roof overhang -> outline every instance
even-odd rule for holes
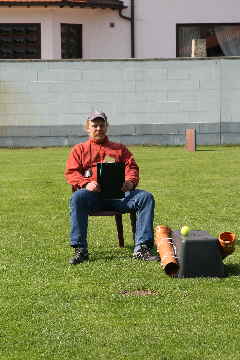
[[[115,10],[127,8],[122,1],[118,0],[62,0],[58,1],[54,0],[12,0],[14,1],[8,0],[0,0],[0,6],[9,7],[14,7],[18,6],[25,7],[34,7],[32,6],[45,7],[54,6],[63,8],[64,7],[90,8],[94,8],[109,9]]]

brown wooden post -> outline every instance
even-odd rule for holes
[[[186,129],[186,135],[185,148],[187,151],[194,152],[196,151],[196,129],[192,128],[190,129]]]

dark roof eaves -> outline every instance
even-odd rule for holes
[[[109,8],[114,10],[117,9],[121,9],[128,8],[122,2],[118,4],[100,4],[96,2],[88,3],[80,3],[72,1],[56,1],[52,2],[46,1],[25,1],[27,2],[19,1],[2,1],[0,0],[0,7],[3,6],[8,7],[21,6],[25,7],[38,6],[46,7],[50,6],[65,7],[71,7],[92,8],[100,8],[104,9]]]

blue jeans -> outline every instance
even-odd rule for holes
[[[74,247],[79,247],[87,250],[88,246],[87,241],[88,215],[94,211],[110,210],[125,213],[133,209],[136,213],[136,222],[135,245],[134,251],[137,251],[143,243],[151,247],[153,246],[153,223],[155,202],[152,194],[143,190],[137,189],[125,193],[125,197],[121,199],[102,200],[100,193],[89,191],[85,189],[81,189],[75,192],[74,192],[70,201],[70,206],[71,226],[70,245]]]

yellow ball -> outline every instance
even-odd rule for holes
[[[180,232],[182,236],[187,236],[189,234],[190,230],[191,229],[187,226],[184,226],[182,227]]]

